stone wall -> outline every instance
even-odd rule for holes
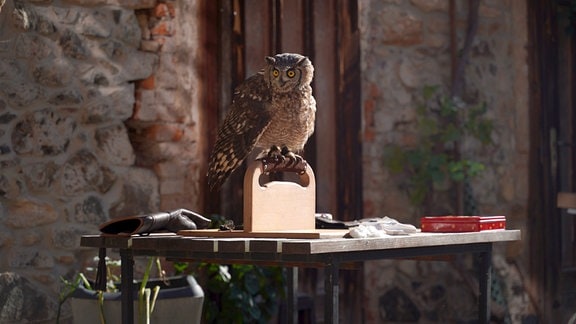
[[[54,304],[61,287],[60,277],[81,271],[97,251],[79,248],[80,235],[98,232],[97,225],[114,217],[185,207],[195,209],[199,207],[197,160],[203,157],[197,152],[195,119],[198,115],[197,74],[193,64],[197,34],[195,22],[196,5],[178,4],[174,1],[136,0],[18,1],[0,1],[0,255],[0,273],[8,273],[0,286],[1,294],[9,296],[14,283],[38,294],[15,300],[11,306],[14,312],[2,312],[1,323],[52,320],[56,311]],[[39,302],[33,306],[41,311],[27,312],[28,302]],[[181,69],[177,66],[187,66],[191,69]]]
[[[401,189],[402,177],[391,173],[384,165],[382,152],[388,145],[399,144],[408,147],[414,145],[416,134],[416,108],[422,100],[421,92],[424,86],[439,85],[448,93],[451,77],[449,0],[409,0],[360,0],[360,10],[363,94],[364,209],[366,217],[390,216],[404,222],[419,225],[420,210],[411,204],[406,193]],[[480,214],[507,215],[508,228],[523,229],[524,237],[527,222],[528,136],[528,105],[527,26],[526,3],[519,1],[482,0],[480,5],[478,31],[472,46],[469,65],[466,69],[466,85],[462,100],[471,104],[486,103],[488,110],[486,116],[494,121],[495,128],[492,135],[493,145],[487,150],[471,144],[464,146],[461,153],[474,156],[487,166],[486,170],[470,183],[478,210]],[[476,284],[470,258],[461,258],[448,262],[385,261],[367,263],[365,269],[367,322],[393,322],[405,320],[450,322],[471,320],[476,317]],[[508,318],[518,322],[534,312],[520,275],[527,269],[527,247],[520,243],[498,245],[494,261],[496,271],[493,291],[495,302],[493,306],[501,320]],[[467,22],[467,1],[455,1],[458,48],[462,48]]]

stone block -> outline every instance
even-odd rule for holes
[[[23,246],[32,246],[36,245],[42,241],[42,237],[39,231],[34,231],[33,232],[29,232],[19,235],[19,243]]]
[[[73,7],[63,6],[52,6],[51,9],[52,10],[55,17],[55,21],[57,21],[61,24],[72,25],[76,23],[77,23],[79,15],[79,11]]]
[[[14,163],[16,165],[5,165],[10,163],[10,162],[0,160],[0,167],[4,170],[3,174],[0,174],[0,195],[4,198],[11,199],[20,196],[21,192],[21,184],[18,177],[13,175],[17,174],[19,167]]]
[[[98,8],[92,8],[79,11],[78,23],[74,25],[77,32],[82,35],[98,38],[108,38],[112,34],[112,30],[114,26],[111,22],[114,21],[113,15],[115,11],[108,7],[100,7]],[[102,23],[107,22],[109,23]]]
[[[15,268],[23,268],[32,267],[38,269],[49,269],[54,267],[54,260],[49,251],[43,250],[39,250],[35,247],[17,247],[19,248],[14,248],[10,251],[9,256],[8,263],[10,267]]]
[[[142,39],[142,32],[139,25],[138,18],[133,10],[119,9],[115,9],[115,27],[112,32],[112,37],[113,37],[134,48],[138,48]]]
[[[135,101],[133,84],[125,84],[121,86],[111,87],[98,87],[91,89],[89,98],[81,111],[81,118],[84,123],[93,124],[108,121],[125,120],[131,117],[133,110]]]
[[[27,185],[27,188],[32,192],[45,192],[50,191],[56,180],[57,173],[60,169],[58,165],[52,161],[45,162],[40,162],[22,166],[23,171],[23,175]]]
[[[65,108],[70,108],[69,106],[81,104],[84,100],[83,96],[79,90],[73,88],[69,88],[64,90],[58,91],[48,99],[48,103],[49,103],[55,106],[68,106]]]
[[[67,195],[74,195],[85,192],[92,191],[97,191],[101,193],[107,192],[116,180],[116,175],[105,166],[101,165],[94,155],[86,150],[80,150],[77,154],[70,158],[62,168],[60,181],[63,193]]]
[[[21,198],[7,201],[5,205],[7,213],[4,223],[7,227],[14,229],[27,228],[49,224],[56,222],[60,216],[51,204]]]
[[[130,47],[124,47],[122,50],[122,54],[111,58],[111,62],[119,71],[115,81],[120,84],[124,82],[144,79],[151,75],[153,72],[157,63],[158,58],[156,54],[148,52],[139,51]]]
[[[35,66],[32,71],[32,75],[35,81],[40,84],[49,87],[61,87],[69,85],[71,83],[74,72],[74,65],[70,64],[69,60],[57,59],[41,63]]]
[[[80,240],[82,235],[91,234],[97,233],[97,228],[94,226],[84,226],[71,224],[67,224],[57,227],[53,227],[51,235],[51,241],[54,248],[60,249],[73,250],[77,250],[80,246]]]
[[[410,88],[414,88],[422,86],[421,77],[422,77],[421,73],[423,68],[423,64],[419,64],[413,60],[409,59],[403,59],[400,63],[398,70],[398,76],[404,85]]]
[[[16,52],[20,54],[20,58],[26,58],[35,59],[39,61],[48,57],[54,54],[56,46],[46,38],[37,34],[25,33],[17,36],[16,41],[15,48]]]
[[[0,95],[12,106],[16,108],[25,108],[30,106],[33,102],[37,100],[43,96],[43,91],[36,85],[31,82],[20,81],[14,80],[9,81],[0,81]]]
[[[96,130],[95,137],[99,154],[107,161],[112,164],[115,165],[129,166],[134,164],[135,158],[134,152],[127,133],[126,128],[123,124],[117,124],[115,125],[106,127]]]
[[[101,65],[96,65],[88,66],[79,73],[78,78],[81,82],[87,86],[93,85],[97,87],[106,87],[110,85],[112,77],[115,74]]]
[[[67,56],[78,60],[82,60],[86,59],[89,55],[89,51],[83,39],[71,30],[67,30],[60,34],[59,44],[62,50],[63,54]]]
[[[113,120],[113,112],[112,114],[113,109],[110,97],[101,96],[89,101],[85,104],[81,112],[81,119],[82,123],[87,124],[98,124],[104,122]]]
[[[111,118],[114,120],[125,120],[131,117],[133,111],[135,100],[134,95],[135,87],[133,83],[126,83],[119,86],[115,87],[106,88],[101,90],[102,95],[111,99],[112,103],[112,114]]]
[[[17,117],[15,114],[9,112],[5,112],[5,113],[0,114],[0,124],[8,124]],[[0,137],[2,136],[1,134]]]
[[[394,9],[384,10],[384,16],[382,17],[383,27],[383,34],[382,36],[383,44],[387,45],[404,46],[409,46],[421,43],[423,36],[423,22],[415,16],[408,12]]]
[[[24,69],[17,60],[4,58],[0,62],[0,79],[5,79],[14,80],[18,79],[22,76]]]
[[[157,177],[151,170],[142,168],[128,168],[121,174],[123,184],[122,189],[109,213],[111,218],[118,217],[150,213],[159,211],[160,202],[160,198],[158,190],[159,185]]]
[[[35,6],[35,10],[37,14],[37,20],[35,26],[35,30],[39,33],[45,36],[52,36],[57,30],[54,19],[53,11],[50,7],[52,0],[38,0],[36,1],[32,1],[36,4],[44,4],[47,6]]]
[[[56,299],[52,296],[47,295],[26,278],[12,272],[0,273],[0,296],[2,296],[0,307],[0,322],[5,323],[34,323],[47,322],[55,317],[55,311],[58,307]]]
[[[66,151],[76,127],[76,123],[72,118],[61,115],[56,111],[51,109],[44,109],[31,113],[25,114],[22,120],[16,124],[12,134],[12,146],[15,152],[19,154],[28,154],[38,156],[53,156],[58,155]]]
[[[71,215],[69,215],[68,220],[73,223],[87,224],[98,225],[105,222],[107,219],[107,215],[104,210],[101,198],[94,196],[89,196],[82,201],[74,205]]]

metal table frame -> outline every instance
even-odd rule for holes
[[[134,236],[130,237],[99,235],[82,235],[81,245],[86,247],[109,248],[119,248],[121,260],[121,291],[130,291],[133,278],[134,256],[161,256],[176,260],[198,260],[216,263],[246,263],[280,265],[288,268],[287,297],[287,310],[291,323],[297,323],[298,316],[296,291],[298,282],[297,275],[297,267],[324,267],[325,275],[325,323],[338,323],[339,297],[339,266],[344,263],[384,259],[412,258],[426,256],[450,255],[466,253],[472,253],[479,258],[478,280],[479,284],[479,323],[488,323],[490,316],[490,288],[492,249],[493,243],[520,239],[520,230],[508,230],[489,233],[436,234],[432,236],[422,238],[417,245],[408,238],[411,236],[376,239],[363,239],[367,242],[357,239],[333,239],[311,240],[285,239],[261,239],[247,238],[243,239],[203,238],[186,237],[171,235]],[[132,294],[122,293],[122,323],[133,323],[133,309]],[[451,235],[455,244],[450,243]]]

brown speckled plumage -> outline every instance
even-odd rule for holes
[[[263,150],[268,149],[274,145],[281,147],[285,146],[292,151],[298,152],[302,150],[308,138],[312,135],[314,128],[316,105],[310,85],[313,77],[313,67],[309,59],[301,55],[285,53],[266,58],[267,66],[260,72],[248,78],[236,88],[231,108],[218,132],[216,143],[210,158],[208,174],[208,185],[213,190],[218,189],[227,178],[246,158],[255,148]]]

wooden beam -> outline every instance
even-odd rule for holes
[[[342,220],[354,220],[362,217],[363,202],[362,197],[362,141],[360,136],[361,124],[361,84],[360,61],[360,33],[358,25],[358,3],[354,0],[338,0],[336,10],[337,14],[338,74],[338,102],[336,114],[336,142],[339,148],[336,150],[338,165],[337,164],[338,218]]]
[[[307,147],[307,153],[313,153],[314,157],[309,159],[316,173],[317,191],[317,212],[323,212],[330,213],[337,217],[338,207],[336,163],[337,163],[336,147],[336,112],[338,92],[337,61],[336,21],[335,1],[313,1],[312,15],[313,37],[314,46],[312,59],[315,69],[315,78],[313,82],[313,90],[317,103],[316,124],[315,133]]]

